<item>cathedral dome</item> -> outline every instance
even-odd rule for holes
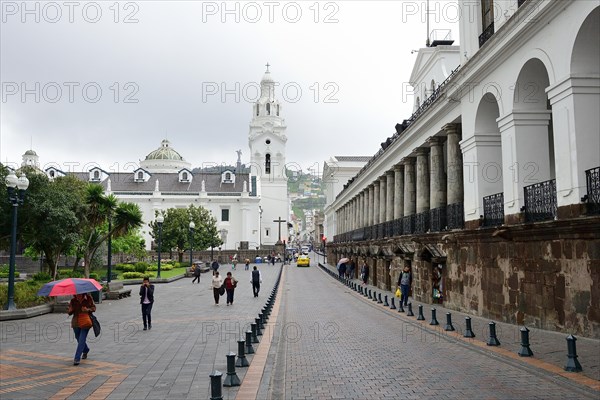
[[[170,142],[166,139],[161,142],[161,146],[157,149],[153,151],[146,156],[145,160],[169,160],[184,161],[183,157],[176,151],[170,146]]]
[[[24,156],[30,155],[31,156],[37,156],[37,153],[33,150],[27,150],[24,154]]]
[[[271,76],[270,72],[267,70],[264,74],[262,78],[261,83],[274,83],[274,81],[272,77]]]
[[[164,173],[165,172],[175,172],[185,168],[191,169],[191,164],[186,161],[176,150],[172,148],[170,142],[166,139],[161,141],[161,146],[157,149],[151,152],[140,162],[140,166],[151,173],[158,172]]]

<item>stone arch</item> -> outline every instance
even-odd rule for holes
[[[513,115],[520,119],[521,131],[525,134],[536,131],[535,140],[523,140],[521,144],[529,142],[529,146],[536,149],[537,156],[533,157],[524,165],[520,165],[519,168],[528,170],[530,178],[527,183],[539,182],[555,178],[554,132],[551,106],[548,97],[547,90],[553,82],[547,67],[548,63],[544,63],[540,58],[530,58],[522,67],[514,87],[515,89],[513,100]],[[528,149],[521,149],[522,154],[528,153]],[[539,134],[541,129],[545,129],[543,136]],[[519,162],[523,163],[523,158]]]
[[[600,46],[598,40],[600,33],[600,7],[596,7],[587,17],[582,24],[576,37],[571,57],[571,75],[581,76],[600,75]]]

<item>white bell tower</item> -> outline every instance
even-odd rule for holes
[[[289,215],[287,180],[285,169],[286,159],[285,154],[287,138],[285,134],[286,128],[285,121],[282,117],[282,105],[275,98],[275,83],[269,71],[269,63],[261,81],[261,96],[253,106],[253,116],[250,123],[249,138],[249,144],[251,159],[251,174],[256,177],[257,194],[261,199],[260,206],[262,210],[260,223],[261,229],[261,245],[273,245],[279,241],[287,241],[287,222]],[[279,224],[273,221],[281,219],[286,221],[281,224],[281,237],[279,237]]]

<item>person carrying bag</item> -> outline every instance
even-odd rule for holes
[[[225,288],[223,285],[223,278],[220,276],[218,271],[214,271],[214,275],[212,279],[212,283],[211,283],[213,290],[213,294],[215,302],[215,305],[219,305],[219,297],[225,293]]]
[[[90,349],[87,345],[86,340],[90,329],[93,325],[92,317],[90,316],[96,309],[93,299],[86,293],[84,294],[76,294],[71,300],[68,307],[68,315],[73,315],[71,323],[75,338],[78,344],[75,353],[73,365],[79,365],[81,359],[86,359]]]

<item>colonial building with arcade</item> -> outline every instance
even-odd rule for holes
[[[434,41],[420,50],[410,80],[414,89],[415,107],[413,115],[396,125],[396,132],[381,144],[381,148],[345,186],[326,209],[327,252],[330,264],[342,256],[365,262],[371,267],[370,283],[384,290],[394,290],[400,269],[408,265],[413,273],[412,297],[426,303],[441,303],[450,308],[498,320],[600,338],[600,52],[600,7],[593,1],[482,0],[477,2],[461,0],[460,45],[447,40]]]

